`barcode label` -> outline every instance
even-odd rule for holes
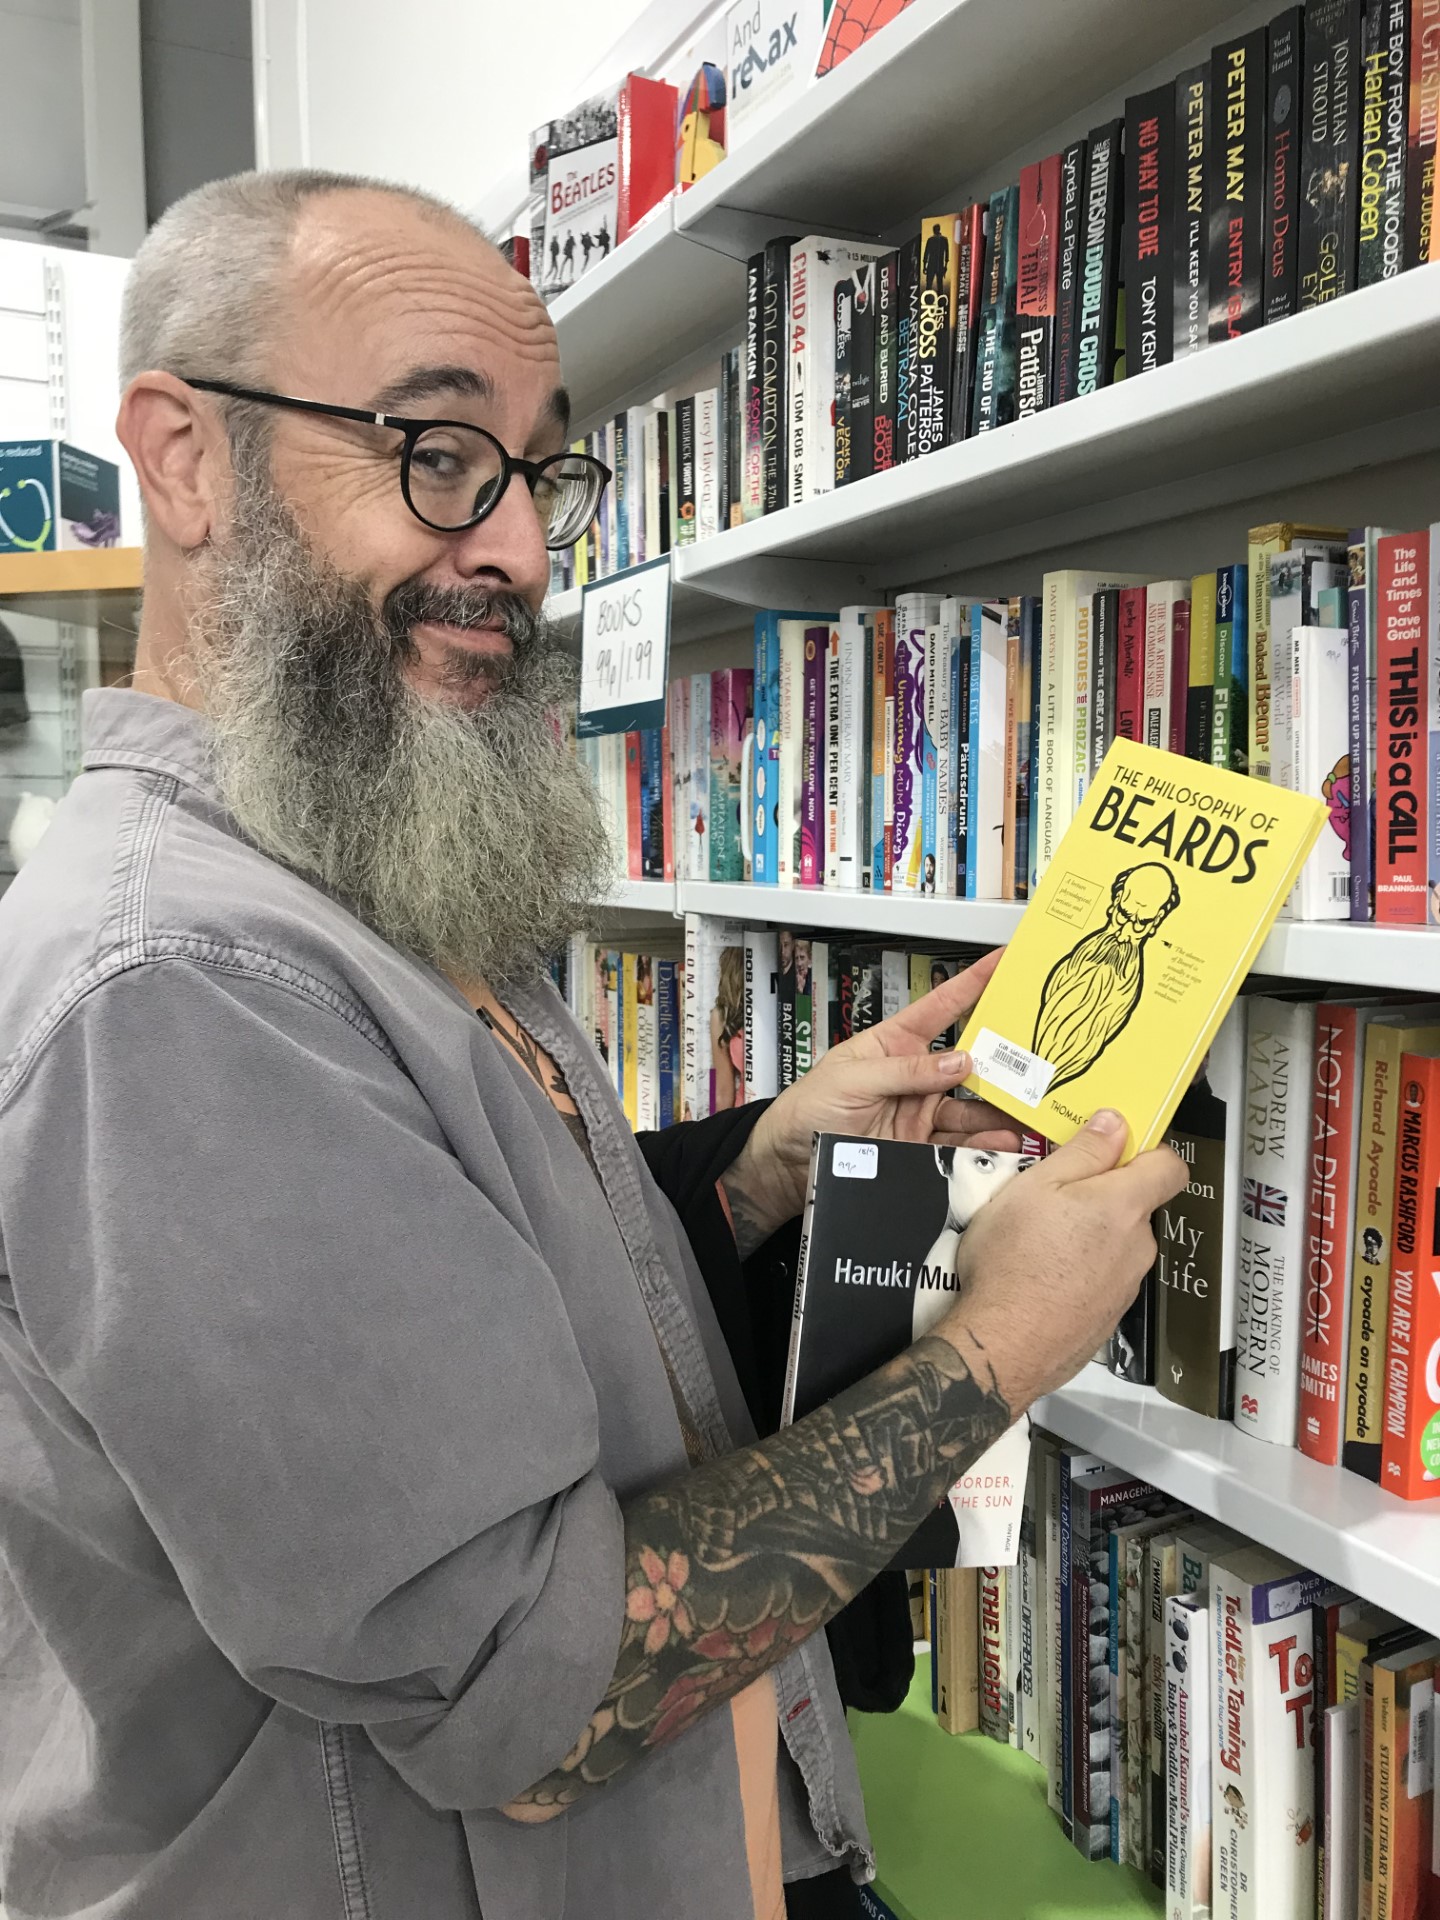
[[[1334,902],[1348,901],[1349,895],[1350,882],[1348,873],[1334,873],[1331,877],[1331,897]]]
[[[1414,1799],[1430,1795],[1433,1785],[1433,1741],[1432,1737],[1434,1690],[1433,1679],[1415,1683],[1411,1691],[1408,1766],[1406,1781],[1409,1798]]]
[[[985,1028],[979,1033],[971,1050],[976,1070],[983,1079],[1011,1094],[1030,1107],[1037,1107],[1045,1095],[1054,1076],[1055,1066],[1031,1052]]]

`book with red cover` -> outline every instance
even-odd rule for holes
[[[619,89],[617,113],[618,127],[618,188],[617,243],[625,240],[646,214],[674,190],[676,173],[675,135],[678,95],[675,86],[631,72]]]
[[[672,882],[675,877],[674,834],[674,786],[670,728],[667,720],[661,729],[661,783],[663,854],[663,879]]]
[[[1017,416],[1022,418],[1046,408],[1051,394],[1057,303],[1061,155],[1057,153],[1021,169],[1019,188],[1017,307]]]
[[[1378,923],[1424,925],[1427,921],[1427,742],[1425,724],[1427,597],[1430,537],[1427,531],[1383,537],[1377,547],[1377,657],[1375,699],[1375,918]]]
[[[1437,1186],[1440,1182],[1440,1061],[1408,1053],[1402,1056],[1397,1164],[1380,1486],[1411,1501],[1440,1496],[1440,1403],[1430,1390],[1436,1386],[1436,1355],[1440,1350],[1440,1255],[1436,1252]]]
[[[1115,703],[1115,737],[1139,742],[1143,737],[1144,691],[1144,664],[1146,625],[1146,591],[1144,587],[1120,589],[1119,601]]]
[[[625,735],[626,802],[625,807],[627,874],[631,880],[643,878],[643,846],[641,780],[641,742],[639,733],[633,730]]]
[[[1187,728],[1190,642],[1192,603],[1188,600],[1176,600],[1172,612],[1172,653],[1171,698],[1168,748],[1170,752],[1183,755]]]

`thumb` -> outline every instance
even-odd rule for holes
[[[1067,1142],[1053,1151],[1036,1171],[1056,1183],[1065,1184],[1090,1178],[1109,1171],[1117,1165],[1125,1150],[1129,1137],[1128,1125],[1121,1115],[1110,1109],[1101,1109]]]

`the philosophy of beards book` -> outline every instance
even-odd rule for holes
[[[1018,1153],[993,1152],[824,1134],[815,1137],[803,1230],[782,1421],[800,1419],[929,1332],[960,1296],[959,1255],[963,1234],[980,1206],[1034,1163]],[[1029,1419],[1023,1416],[952,1488],[947,1498],[895,1558],[899,1567],[1014,1564],[1029,1450]]]

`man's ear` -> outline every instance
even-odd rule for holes
[[[123,394],[116,426],[117,435],[135,467],[149,520],[177,547],[187,552],[202,545],[218,521],[222,492],[229,474],[228,443],[216,415],[193,389],[171,374],[154,370],[137,375]]]

